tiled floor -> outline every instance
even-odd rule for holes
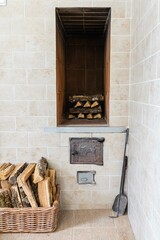
[[[59,240],[135,240],[134,236],[131,229],[129,221],[127,216],[123,216],[119,218],[115,219],[109,218],[109,216],[114,214],[110,211],[106,210],[80,210],[78,211],[62,211],[61,214],[58,228],[55,233],[37,234],[1,234],[0,237],[1,240]]]

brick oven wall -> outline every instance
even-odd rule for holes
[[[59,133],[45,132],[43,128],[56,126],[56,82],[55,39],[55,7],[112,7],[111,32],[111,78],[110,101],[110,126],[126,126],[128,123],[128,94],[130,51],[130,0],[118,1],[113,0],[107,1],[87,1],[61,0],[57,1],[51,0],[8,0],[7,7],[0,7],[0,117],[0,162],[9,161],[16,163],[25,161],[30,162],[36,161],[42,156],[48,158],[51,165],[57,169],[57,177],[58,181],[61,185],[61,202],[62,208],[69,209],[94,208],[107,208],[111,207],[113,200],[119,189],[119,185],[122,163],[124,140],[124,134],[98,133],[87,134]],[[105,137],[104,150],[104,166],[86,165],[70,165],[69,160],[69,138],[74,136],[83,137]],[[96,170],[96,181],[96,186],[80,185],[76,184],[76,172],[79,170],[89,170],[91,169]]]

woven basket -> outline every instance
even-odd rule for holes
[[[0,232],[42,232],[52,232],[56,230],[58,222],[58,218],[60,206],[59,195],[60,197],[60,188],[57,184],[57,191],[56,198],[54,202],[53,207],[44,208],[40,207],[36,208],[0,208]]]

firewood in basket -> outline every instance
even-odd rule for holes
[[[42,207],[51,207],[53,202],[52,189],[51,181],[50,177],[45,177],[45,179],[38,183],[38,194],[41,208]]]
[[[10,208],[12,207],[12,206],[10,197],[8,189],[0,189],[0,208],[7,208],[5,207]]]
[[[84,105],[84,106],[82,107],[87,108],[91,107],[91,105],[90,101],[87,101]]]
[[[18,177],[23,171],[27,166],[27,163],[26,162],[18,165],[17,165],[12,173],[9,178],[10,183],[14,185],[17,183],[17,179]]]
[[[28,198],[23,190],[23,188],[18,186],[21,199],[23,207],[31,207],[30,203],[29,202]]]
[[[31,175],[34,171],[35,169],[35,165],[37,164],[33,163],[30,163],[18,177],[17,180],[18,183],[25,183],[27,180]]]
[[[79,113],[78,116],[79,119],[84,119],[85,117],[86,116],[82,113]]]
[[[97,106],[99,107],[89,108],[69,108],[69,112],[72,114],[77,114],[82,113],[86,114],[84,113],[89,114],[90,113],[95,114],[103,112],[102,111],[102,110],[101,106]]]
[[[38,207],[38,206],[33,193],[31,188],[29,184],[29,181],[27,181],[29,177],[30,177],[33,172],[35,168],[35,164],[33,163],[34,164],[29,164],[22,173],[21,173],[17,179],[18,185],[22,189],[25,194],[26,197],[27,195],[27,200],[28,200],[32,208],[33,207]],[[21,197],[22,201],[23,203],[23,200]]]
[[[91,114],[87,114],[87,119],[93,119],[93,115]]]
[[[11,196],[11,192],[10,191],[11,185],[9,181],[7,180],[1,180],[0,183],[2,189],[7,189],[9,193],[10,197]]]
[[[99,106],[99,102],[98,101],[94,101],[91,106],[91,108],[95,108],[95,107]]]
[[[4,171],[9,165],[10,167],[11,163],[3,163],[0,167],[0,173],[3,169]]]
[[[29,179],[31,187],[35,197],[36,201],[39,207],[39,203],[38,190],[38,183],[35,184],[33,181],[34,179],[34,174],[32,174]]]
[[[10,191],[11,189],[11,198],[12,206],[15,208],[22,208],[23,207],[20,195],[19,190],[17,185],[13,185],[15,186],[11,186]]]
[[[94,115],[94,119],[101,119],[102,117],[103,116],[99,113],[100,114],[96,114]]]
[[[83,106],[83,103],[79,101],[75,104],[74,108],[81,107]]]
[[[68,119],[74,119],[75,117],[75,115],[71,114],[69,114],[68,117]]]
[[[48,165],[48,163],[46,159],[42,157],[38,162],[35,168],[34,176],[34,180],[32,181],[35,183],[37,183],[43,180],[45,176]]]
[[[12,164],[10,165],[6,168],[5,169],[0,171],[0,180],[4,180],[8,179],[8,178],[12,173],[15,167],[16,166]]]
[[[56,170],[54,169],[47,169],[47,177],[50,177],[52,187],[53,199],[54,200],[56,196]]]

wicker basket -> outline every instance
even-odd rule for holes
[[[60,204],[59,200],[60,192],[60,188],[57,184],[57,191],[56,198],[54,202],[53,207],[45,208],[40,207],[36,208],[0,208],[0,232],[42,232],[51,232],[55,231],[57,227],[58,219]]]

